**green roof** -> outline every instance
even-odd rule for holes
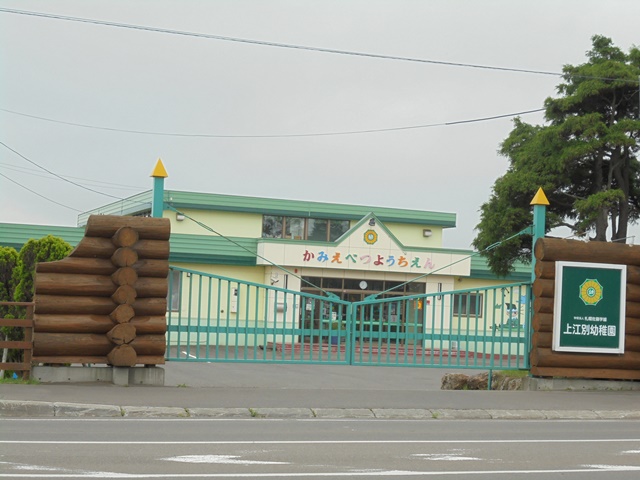
[[[170,261],[186,263],[221,264],[252,266],[256,266],[257,239],[239,238],[226,238],[215,236],[179,234],[172,234],[170,240]],[[64,227],[18,224],[0,224],[0,245],[14,248],[19,251],[29,239],[39,239],[48,235],[52,235],[64,239],[74,248],[84,236],[85,229],[81,227]]]
[[[234,265],[251,266],[256,265],[257,244],[260,239],[252,238],[227,238],[211,235],[172,234],[170,240],[170,262]],[[84,227],[70,227],[16,224],[0,224],[0,245],[12,247],[18,250],[30,239],[38,239],[50,234],[63,239],[74,247],[78,244],[84,234]],[[471,258],[471,267],[470,278],[495,280],[496,276],[490,270],[485,257],[474,254]],[[509,281],[528,282],[531,277],[531,265],[519,263],[515,265],[515,271],[504,279]],[[473,255],[472,251],[447,249],[419,249],[424,250]],[[291,242],[291,240],[277,239],[283,242]]]
[[[19,251],[25,243],[31,239],[39,239],[49,235],[61,238],[68,242],[74,248],[84,236],[85,229],[81,227],[68,227],[39,225],[17,224],[0,224],[0,245],[14,248]]]
[[[519,262],[514,265],[514,271],[503,278],[496,276],[490,269],[486,257],[480,255],[476,255],[471,258],[470,278],[479,279],[489,279],[493,280],[498,279],[502,279],[515,282],[529,282],[531,279],[531,265]]]
[[[371,206],[267,198],[165,190],[164,195],[165,209],[170,206],[176,209],[195,209],[253,213],[313,218],[352,220],[359,220],[364,216],[372,212],[383,222],[390,222],[437,226],[447,228],[456,227],[456,214],[418,210]],[[150,210],[152,193],[148,191],[79,215],[78,224],[83,225],[90,214],[130,215]]]
[[[172,234],[170,240],[170,261],[184,263],[218,264],[252,266],[256,266],[257,244],[258,239],[244,238],[227,238],[216,236],[202,235]]]
[[[79,214],[77,222],[79,226],[83,226],[87,223],[89,216],[93,214],[130,216],[152,211],[151,210],[152,196],[152,191],[149,190],[141,193],[98,208],[90,211]]]

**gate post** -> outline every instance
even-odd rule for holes
[[[526,368],[530,368],[531,362],[531,353],[533,333],[533,321],[532,323],[534,297],[533,290],[533,286],[536,276],[535,269],[536,265],[535,248],[537,240],[545,237],[546,213],[546,207],[550,204],[542,188],[540,187],[532,200],[530,204],[533,205],[532,247],[531,278],[531,284],[528,288],[528,293],[529,304],[526,313],[526,319],[525,321],[528,326],[525,331],[525,342],[528,351],[525,357]]]
[[[348,365],[353,365],[355,360],[356,338],[356,322],[354,318],[354,312],[358,310],[354,308],[353,303],[349,303],[346,307],[347,329],[347,340],[346,344],[347,348],[347,359]]]
[[[531,282],[535,281],[535,271],[536,261],[534,249],[536,242],[539,238],[544,238],[545,234],[546,212],[546,207],[550,204],[542,188],[540,187],[532,200],[530,204],[533,205],[533,224],[532,254],[532,263]]]
[[[169,177],[162,162],[159,158],[151,175],[154,179],[152,199],[151,216],[155,218],[162,218],[164,207],[164,178]]]

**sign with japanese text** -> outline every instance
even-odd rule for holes
[[[556,262],[553,344],[553,349],[557,351],[624,354],[626,284],[626,265],[567,262]]]

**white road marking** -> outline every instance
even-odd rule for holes
[[[48,466],[34,465],[0,461],[0,464],[5,465],[16,470],[23,471],[58,472],[56,473],[22,474],[14,474],[9,476],[16,477],[58,478],[60,477],[67,478],[127,478],[127,474],[123,474],[111,472],[98,472],[74,469],[60,468]],[[0,474],[0,478],[6,476],[5,474]]]
[[[479,461],[482,459],[475,457],[467,457],[460,454],[456,454],[452,453],[450,454],[412,454],[411,457],[418,457],[422,458],[426,460],[435,461]]]
[[[135,478],[139,479],[180,478],[293,478],[316,477],[378,477],[455,476],[466,475],[493,476],[497,475],[552,474],[582,473],[605,472],[640,471],[640,467],[627,466],[593,465],[594,468],[566,469],[518,470],[462,471],[370,471],[322,472],[259,473],[235,473],[173,474],[138,474],[102,473],[94,474],[90,473],[77,475],[41,474],[0,474],[0,478],[64,478],[68,479],[77,478]]]
[[[68,445],[195,445],[267,445],[342,444],[490,444],[520,444],[569,443],[627,443],[640,442],[640,438],[616,438],[614,439],[523,439],[475,440],[257,440],[223,441],[123,441],[89,441],[33,440],[0,440],[0,444],[45,444]]]
[[[621,465],[594,465],[583,465],[587,468],[592,468],[597,470],[610,471],[640,471],[640,467],[627,466]]]
[[[225,464],[248,465],[289,465],[289,462],[263,461],[241,460],[239,455],[187,455],[181,456],[163,458],[159,460],[187,463]]]

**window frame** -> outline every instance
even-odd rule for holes
[[[170,270],[168,277],[169,288],[167,294],[167,310],[171,312],[179,312],[181,308],[181,296],[182,272],[178,270]]]
[[[479,318],[483,318],[484,304],[484,294],[481,292],[468,292],[464,293],[454,293],[452,296],[452,311],[453,315],[464,316],[470,316]],[[464,297],[464,301],[459,300]],[[471,310],[470,306],[474,306]]]
[[[330,219],[311,217],[301,217],[281,215],[262,214],[262,225],[261,238],[275,238],[293,240],[306,240],[328,242],[334,242],[343,235],[350,230],[350,220]],[[309,220],[319,221],[323,221],[327,222],[327,229],[326,237],[321,240],[309,238]],[[265,235],[265,221],[267,217],[275,219],[275,226],[280,218],[280,232],[279,236],[273,235]],[[298,236],[290,233],[290,219],[298,219],[303,221],[302,234],[301,238],[294,238]],[[346,221],[345,230],[341,230],[339,235],[332,235],[332,225],[340,225]]]

